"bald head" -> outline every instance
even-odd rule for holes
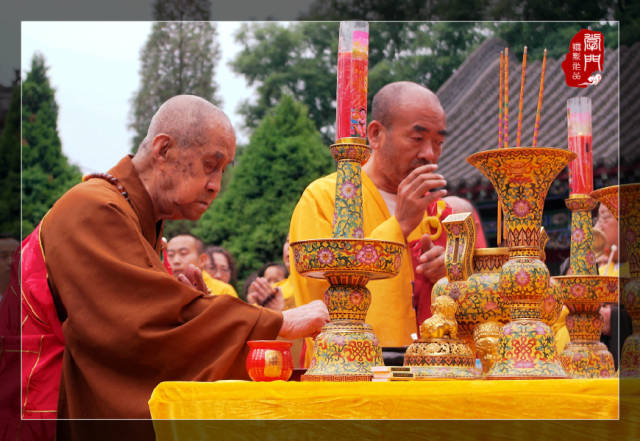
[[[218,133],[220,137],[232,136],[235,141],[235,135],[229,119],[222,110],[203,98],[192,95],[178,95],[164,102],[152,118],[147,134],[141,145],[142,149],[150,146],[154,138],[160,134],[170,135],[180,148],[186,148],[204,145],[214,140],[209,139],[211,132]]]
[[[168,219],[199,219],[215,198],[220,190],[222,176],[228,164],[232,162],[235,155],[236,143],[234,131],[228,118],[220,109],[202,98],[190,95],[180,95],[167,100],[157,111],[153,117],[146,136],[132,161],[138,175],[151,199],[157,220]]]
[[[444,112],[438,98],[432,91],[425,87],[416,83],[407,81],[400,81],[387,84],[378,91],[374,97],[372,103],[372,119],[378,121],[386,127],[390,127],[393,121],[393,117],[400,112],[405,107],[408,102],[423,99],[427,105],[435,110]]]

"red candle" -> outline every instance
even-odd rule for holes
[[[341,138],[350,136],[350,113],[351,103],[350,92],[351,70],[351,52],[339,52],[338,55],[337,93],[336,135],[336,140]]]
[[[591,111],[591,100],[587,97],[570,98],[567,102],[568,142],[568,148],[577,155],[575,159],[569,163],[570,194],[590,194],[593,190],[592,138]]]
[[[336,123],[336,140],[347,137],[366,137],[368,65],[368,22],[341,22],[338,53],[337,94]]]
[[[576,153],[577,157],[569,163],[570,189],[570,194],[590,194],[593,190],[592,150],[592,135],[586,135],[581,134],[574,136],[569,136],[568,141],[569,150]]]

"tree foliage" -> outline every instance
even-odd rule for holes
[[[136,151],[140,143],[144,138],[153,115],[164,101],[176,95],[183,94],[197,95],[218,105],[222,102],[217,95],[218,87],[214,80],[215,68],[220,56],[220,50],[216,38],[217,33],[215,25],[210,22],[191,22],[174,21],[170,22],[154,22],[150,36],[141,52],[140,87],[133,97],[129,128],[133,130],[135,135],[132,141],[132,152]]]
[[[238,159],[226,192],[218,198],[200,220],[194,232],[207,243],[220,244],[229,250],[236,260],[241,280],[268,261],[280,260],[282,247],[289,228],[290,218],[296,203],[306,186],[313,180],[331,171],[333,162],[327,147],[322,141],[319,133],[309,118],[306,106],[296,102],[289,95],[283,95],[279,104],[269,111],[251,137],[249,143]]]
[[[49,81],[44,57],[36,52],[31,62],[31,69],[28,73],[22,87],[22,233],[24,237],[29,234],[56,200],[70,187],[80,182],[81,174],[78,167],[70,165],[62,150],[57,128],[58,106],[55,99],[55,93]]]
[[[190,20],[199,21],[208,21],[210,18],[211,0],[156,0],[153,5],[152,15],[155,21],[186,21]]]
[[[6,115],[3,130],[0,136],[0,157],[3,163],[0,169],[0,234],[6,234],[16,238],[20,238],[20,126],[20,83],[13,85],[9,109]]]
[[[330,142],[334,134],[338,22],[304,22],[285,25],[273,23],[244,25],[236,35],[236,41],[244,46],[232,63],[234,71],[245,76],[248,83],[257,87],[258,95],[256,101],[245,101],[240,109],[248,128],[256,127],[269,109],[277,103],[283,94],[289,94],[309,107],[309,115],[324,136],[325,142]],[[398,80],[416,81],[436,90],[462,62],[474,47],[485,38],[480,27],[472,23],[372,22],[370,26],[369,57],[369,106],[374,93],[386,83]]]

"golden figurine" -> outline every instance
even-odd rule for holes
[[[433,301],[432,305],[433,315],[424,321],[420,326],[420,332],[421,338],[417,341],[426,341],[432,338],[442,338],[446,336],[455,339],[457,336],[457,323],[455,319],[455,314],[457,310],[457,304],[450,296],[439,296]]]
[[[445,294],[435,298],[432,304],[433,315],[424,321],[420,326],[420,338],[410,345],[405,353],[404,366],[410,366],[415,379],[477,378],[480,374],[475,368],[475,357],[468,345],[457,337],[458,326],[455,316],[458,306],[455,300]]]
[[[482,366],[483,373],[486,374],[498,358],[498,345],[502,324],[494,321],[488,321],[479,324],[474,328],[473,335],[477,357],[480,359]]]

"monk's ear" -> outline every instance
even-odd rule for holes
[[[152,155],[156,160],[167,161],[172,150],[172,148],[175,144],[173,139],[169,134],[160,133],[153,138],[152,145]]]
[[[374,120],[369,123],[368,128],[368,137],[369,143],[372,149],[375,150],[379,149],[384,143],[386,135],[386,129],[378,120]]]
[[[201,268],[203,268],[211,262],[211,260],[208,254],[206,253],[201,253],[199,257],[198,256],[199,266]]]

